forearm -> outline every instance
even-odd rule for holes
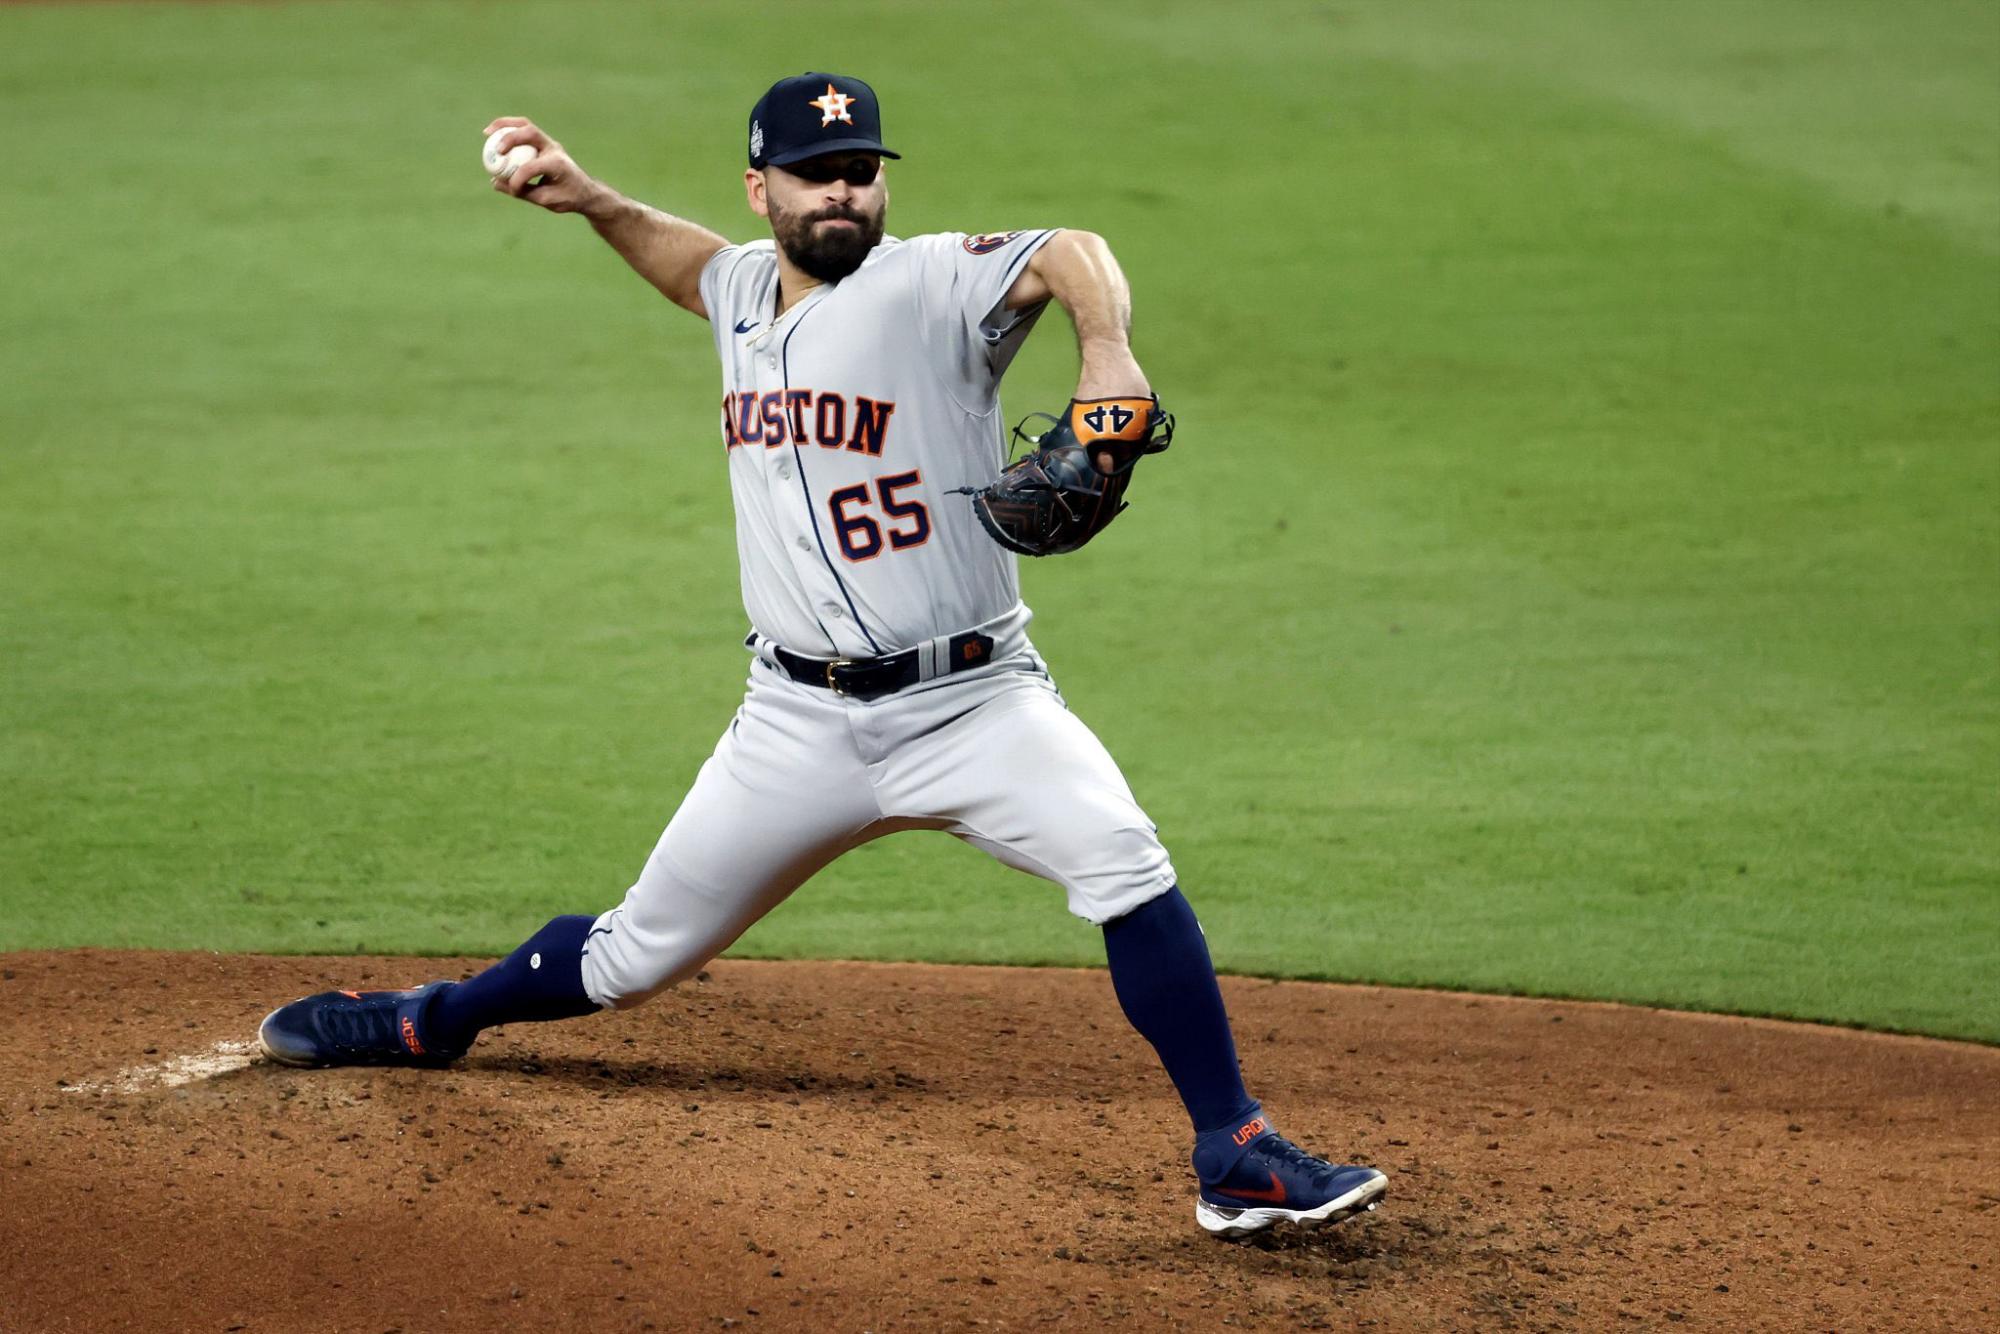
[[[699,274],[709,258],[729,243],[722,237],[700,226],[604,188],[603,196],[582,209],[596,232],[642,277],[673,302],[698,315],[707,315],[699,290]]]
[[[707,316],[699,291],[699,277],[704,263],[728,242],[706,229],[629,199],[583,170],[563,146],[525,116],[495,118],[486,128],[488,153],[500,158],[521,144],[534,149],[534,157],[494,179],[492,188],[555,213],[584,213],[598,233],[643,277],[660,292],[694,314]]]
[[[1150,386],[1130,349],[1131,303],[1130,286],[1108,245],[1095,233],[1065,230],[1045,244],[1031,263],[1048,295],[1062,305],[1074,324],[1079,345],[1080,365],[1077,398],[1150,395]]]

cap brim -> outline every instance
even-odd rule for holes
[[[860,139],[846,139],[824,141],[766,158],[766,165],[784,166],[826,154],[845,151],[864,151],[876,153],[885,158],[900,159],[901,155],[883,147],[878,141]]]

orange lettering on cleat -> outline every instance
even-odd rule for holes
[[[426,1054],[424,1049],[417,1035],[413,1020],[408,1015],[401,1019],[401,1035],[405,1046],[412,1054],[420,1056]]]
[[[338,993],[358,1000],[362,998],[360,992],[344,989],[340,989]]]
[[[1240,1146],[1246,1145],[1254,1138],[1265,1131],[1268,1127],[1266,1120],[1262,1117],[1258,1117],[1234,1131],[1233,1139],[1236,1144]]]

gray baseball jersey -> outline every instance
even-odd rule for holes
[[[722,432],[729,459],[744,606],[757,633],[798,654],[826,658],[881,656],[979,626],[1006,643],[1025,621],[1014,556],[992,541],[955,488],[991,483],[1005,457],[998,382],[1042,308],[1009,313],[1001,301],[1033,253],[1055,233],[1035,230],[982,236],[947,234],[885,239],[847,280],[817,287],[779,317],[776,247],[769,239],[723,249],[708,261],[699,280],[723,372]]]
[[[848,279],[816,289],[778,318],[775,247],[769,240],[721,250],[700,279],[723,369],[722,425],[735,503],[742,589],[756,653],[745,699],[620,905],[599,916],[584,957],[583,984],[599,1005],[630,1006],[690,975],[835,857],[896,830],[944,829],[1007,864],[1064,886],[1071,912],[1091,922],[1108,922],[1171,888],[1177,877],[1153,827],[1101,741],[1067,707],[1026,634],[1014,556],[991,539],[955,488],[990,483],[1004,457],[997,384],[1038,312],[1005,312],[1002,298],[1049,231],[985,236],[941,235],[882,242]],[[796,681],[778,667],[771,642],[808,657],[864,657],[932,646],[973,627],[994,637],[990,661],[970,671],[925,670],[918,685],[874,699],[854,698]]]

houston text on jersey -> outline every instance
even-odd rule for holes
[[[772,448],[784,444],[812,444],[879,457],[883,452],[888,425],[896,403],[856,395],[851,408],[845,394],[801,389],[725,394],[722,405],[722,425],[727,447],[760,443]]]

